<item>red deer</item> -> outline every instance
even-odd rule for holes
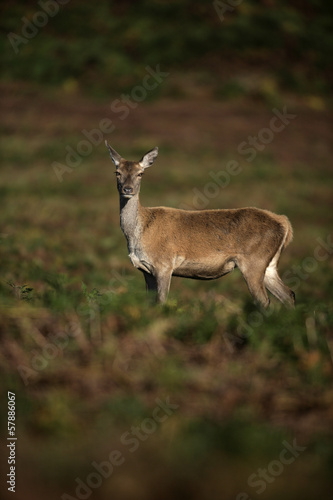
[[[266,288],[285,305],[294,306],[295,294],[282,281],[278,273],[277,267],[282,250],[291,242],[293,233],[288,217],[253,207],[232,209],[198,210],[185,210],[166,207],[145,207],[140,204],[139,195],[142,177],[146,169],[152,165],[158,154],[157,147],[146,153],[140,161],[127,161],[105,142],[116,168],[117,186],[120,197],[120,224],[127,241],[130,260],[144,275],[147,290],[154,292],[160,302],[166,302],[172,276],[206,280],[216,279],[232,271],[235,267],[239,268],[255,301],[266,308],[270,303]]]

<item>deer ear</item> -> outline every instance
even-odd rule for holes
[[[118,167],[121,159],[121,156],[108,144],[107,140],[105,140],[105,144],[109,151],[110,155],[111,158],[114,164]]]
[[[158,154],[158,147],[155,147],[144,155],[142,159],[141,159],[139,163],[141,167],[145,169],[151,166],[153,163]]]

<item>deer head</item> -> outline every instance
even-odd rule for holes
[[[117,178],[117,188],[121,197],[126,198],[130,198],[138,194],[140,190],[141,179],[145,169],[151,166],[158,154],[158,148],[156,147],[145,154],[139,162],[132,161],[128,161],[123,158],[105,141],[105,143],[109,151],[112,160],[116,167],[115,173]]]

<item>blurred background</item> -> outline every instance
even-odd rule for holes
[[[16,80],[60,88],[69,93],[84,91],[100,99],[106,99],[132,89],[144,77],[146,65],[158,65],[172,73],[169,81],[154,95],[173,97],[204,96],[221,99],[247,95],[269,99],[283,91],[294,92],[301,96],[324,98],[329,96],[332,89],[332,6],[320,0],[296,1],[253,0],[209,1],[145,1],[99,2],[98,6],[85,1],[63,0],[64,4],[42,1],[38,2],[30,1],[2,2],[2,76],[5,81]]]
[[[0,369],[1,373],[0,456],[4,478],[9,472],[7,438],[8,390],[16,394],[16,499],[92,499],[130,500],[174,498],[252,500],[259,497],[273,500],[327,498],[332,488],[333,361],[332,91],[333,5],[323,0],[129,1],[44,0],[1,2],[1,152],[0,189],[2,204],[0,215]],[[159,156],[142,181],[141,204],[193,209],[256,206],[287,215],[294,226],[294,240],[281,256],[280,275],[295,292],[298,305],[294,311],[285,310],[273,297],[268,312],[257,310],[238,271],[212,283],[173,278],[168,304],[153,309],[146,301],[143,277],[129,263],[125,239],[119,227],[119,205],[112,165],[104,144],[105,138],[124,158],[139,160],[147,150],[159,145]],[[0,486],[4,499],[12,494],[3,478]]]

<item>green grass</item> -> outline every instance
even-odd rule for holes
[[[295,229],[295,239],[282,256],[280,268],[294,283],[298,306],[290,312],[274,301],[266,313],[254,307],[245,284],[238,271],[221,280],[210,282],[173,279],[169,301],[165,306],[151,307],[146,300],[143,277],[129,264],[125,240],[119,228],[118,201],[112,167],[102,145],[59,183],[50,164],[64,157],[64,146],[80,141],[81,115],[77,110],[77,122],[64,132],[64,119],[54,116],[50,131],[31,118],[34,139],[30,141],[21,125],[3,140],[0,188],[2,199],[0,253],[0,306],[1,436],[6,435],[6,391],[16,392],[18,452],[18,498],[46,498],[59,498],[65,492],[75,497],[76,477],[84,479],[94,470],[90,463],[106,461],[112,450],[120,450],[126,460],[93,492],[93,498],[157,498],[162,488],[167,498],[236,498],[241,491],[256,499],[255,489],[247,484],[249,476],[279,458],[285,440],[307,447],[267,488],[264,498],[327,498],[333,459],[332,423],[332,358],[333,354],[332,263],[329,255],[312,270],[305,259],[313,256],[320,237],[325,241],[331,233],[332,216],[329,207],[332,179],[328,155],[319,164],[314,160],[280,162],[274,152],[256,157],[206,208],[256,205],[288,214]],[[203,189],[209,170],[219,170],[233,155],[237,145],[227,144],[228,152],[193,145],[185,154],[179,144],[172,148],[162,145],[158,164],[146,174],[142,188],[142,203],[147,205],[191,203],[193,187]],[[121,441],[122,436],[152,417],[158,401],[167,399],[178,407],[150,433],[146,433],[135,451]],[[113,146],[130,156],[142,153],[140,146],[128,146],[128,138],[117,132]],[[146,135],[132,135],[130,140],[145,143]],[[84,117],[92,129],[95,118]],[[293,268],[301,265],[302,279]],[[54,132],[61,129],[61,140]],[[6,459],[6,449],[0,455]]]

